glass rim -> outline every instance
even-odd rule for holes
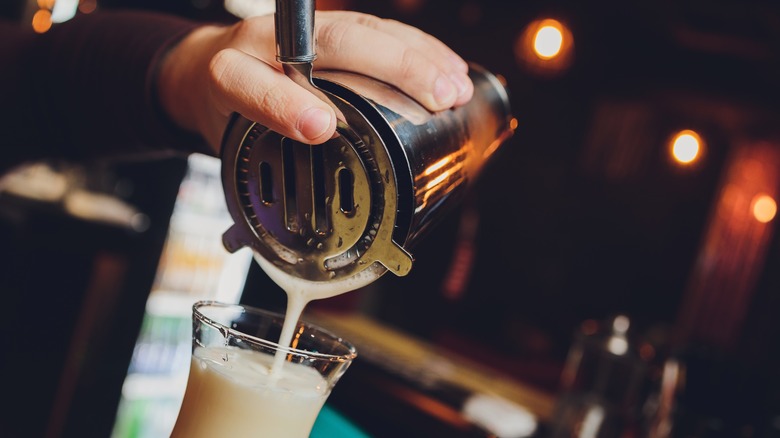
[[[242,304],[224,302],[213,300],[199,300],[192,305],[193,317],[222,331],[226,331],[232,336],[276,350],[281,350],[285,353],[335,362],[348,362],[354,360],[357,356],[357,351],[354,345],[350,342],[330,331],[318,325],[306,321],[302,318],[298,320],[297,324],[320,332],[346,347],[348,352],[344,354],[333,354],[309,351],[280,345],[279,343],[247,334],[225,325],[210,318],[200,311],[200,308],[208,306],[228,309],[232,308],[240,310],[244,313],[249,313],[276,317],[283,321],[287,317],[281,313]]]

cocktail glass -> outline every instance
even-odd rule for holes
[[[320,411],[335,385],[357,355],[353,345],[324,329],[302,321],[297,321],[290,347],[277,344],[285,321],[284,315],[252,307],[211,301],[199,301],[193,305],[193,332],[191,365],[184,397],[171,438],[222,437],[308,437]]]

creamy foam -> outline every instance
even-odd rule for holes
[[[198,347],[193,352],[185,397],[171,437],[200,438],[266,436],[271,437],[304,438],[308,437],[317,416],[329,394],[328,384],[316,369],[286,361],[272,372],[273,356],[250,350],[244,350],[231,347]]]
[[[197,347],[193,352],[185,396],[171,438],[196,438],[265,436],[291,438],[308,437],[315,421],[330,392],[327,381],[313,368],[285,361],[287,352],[279,349],[274,356],[250,350],[241,350],[230,347]],[[385,272],[380,266],[373,266],[347,279],[324,282],[314,282],[289,275],[256,253],[255,260],[271,279],[287,293],[288,301],[284,323],[278,344],[287,348],[291,344],[298,321],[306,305],[312,300],[326,298],[355,290],[372,282]]]

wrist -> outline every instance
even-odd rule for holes
[[[209,90],[208,85],[209,63],[214,51],[209,47],[222,31],[220,27],[208,25],[196,28],[171,47],[165,56],[161,59],[156,78],[156,84],[158,103],[164,114],[177,128],[201,135],[214,147],[213,141],[209,137],[207,129],[210,123],[208,113],[211,109],[208,100]]]

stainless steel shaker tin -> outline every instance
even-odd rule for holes
[[[328,95],[342,115],[336,136],[324,144],[313,146],[293,141],[239,115],[234,115],[223,138],[222,153],[222,178],[228,209],[235,223],[222,237],[226,247],[231,252],[247,246],[289,274],[313,281],[327,281],[351,277],[370,267],[380,275],[388,270],[398,275],[407,275],[414,259],[408,251],[425,232],[458,203],[494,152],[513,133],[516,123],[511,114],[506,88],[499,78],[477,65],[471,65],[470,75],[475,87],[474,98],[463,106],[433,114],[394,87],[361,75],[344,72],[316,72],[313,82]]]

